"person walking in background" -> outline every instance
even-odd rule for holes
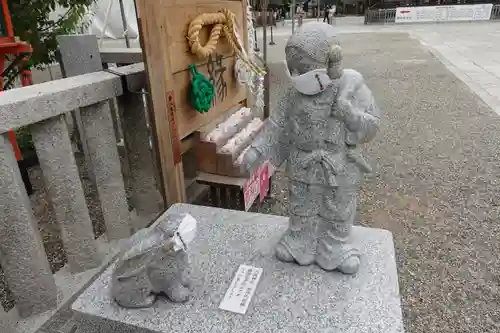
[[[303,23],[303,19],[305,14],[303,6],[305,6],[301,3],[300,3],[296,10],[296,14],[298,19],[298,27],[301,27]]]
[[[337,6],[333,5],[329,8],[328,13],[328,24],[335,24],[335,19],[336,7]]]
[[[329,5],[325,5],[324,12],[324,17],[323,22],[328,22],[326,23],[330,24],[329,11]]]
[[[288,3],[284,5],[284,11],[283,16],[284,14],[284,19],[287,19],[289,16],[290,10],[290,6]]]

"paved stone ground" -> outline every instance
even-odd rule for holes
[[[450,332],[498,332],[500,328],[500,298],[498,287],[500,272],[500,262],[498,258],[500,229],[498,222],[500,195],[498,188],[500,169],[498,149],[500,142],[500,123],[497,115],[459,79],[453,74],[417,40],[400,33],[365,33],[339,36],[345,51],[345,64],[363,73],[385,113],[382,128],[374,143],[367,147],[366,152],[377,172],[368,177],[362,191],[358,222],[366,226],[386,228],[394,232],[406,329],[408,333]],[[285,175],[279,171],[272,184],[275,197],[254,210],[286,216],[288,200]],[[273,81],[280,81],[281,77],[273,77]],[[273,54],[283,52],[277,49]]]

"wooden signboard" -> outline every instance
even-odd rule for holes
[[[213,55],[206,60],[199,60],[189,49],[187,34],[190,22],[202,13],[215,13],[224,8],[234,13],[243,41],[247,45],[246,26],[246,0],[136,0],[137,12],[144,61],[149,80],[148,87],[151,118],[155,129],[158,154],[167,206],[186,200],[181,152],[182,142],[198,129],[219,117],[236,105],[246,99],[247,89],[235,80],[234,65],[236,60],[226,39],[221,38]],[[198,71],[214,82],[216,93],[214,104],[207,113],[200,113],[193,109],[187,100],[191,79],[189,64],[196,64]],[[205,26],[200,33],[200,41],[202,45],[206,44],[212,26]]]

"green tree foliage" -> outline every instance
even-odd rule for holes
[[[31,64],[38,68],[51,63],[55,62],[55,52],[57,48],[56,36],[62,34],[68,34],[75,33],[82,25],[82,21],[89,8],[96,0],[8,0],[8,3],[16,36],[30,43],[34,49],[31,59]],[[52,18],[55,8],[62,9],[62,14]]]
[[[55,55],[57,48],[56,36],[63,34],[71,34],[77,32],[78,28],[83,28],[90,22],[83,22],[84,17],[90,7],[96,0],[8,0],[9,9],[15,34],[22,40],[30,43],[33,49],[29,65],[39,68],[52,63],[56,60]],[[31,135],[28,128],[21,128],[16,130],[17,141],[23,154],[34,149]],[[7,74],[7,79],[10,80],[19,75],[17,69]],[[61,15],[53,15],[56,8],[61,11]]]

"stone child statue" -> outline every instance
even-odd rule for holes
[[[187,239],[179,238],[178,230],[187,220],[190,224],[194,219],[188,215],[170,215],[155,226],[140,230],[123,245],[126,250],[118,261],[112,274],[111,291],[113,298],[119,305],[128,308],[141,308],[153,306],[158,296],[163,295],[173,302],[182,302],[187,301],[191,293],[190,289],[189,268],[189,258],[185,249],[181,249]]]
[[[357,207],[357,193],[364,173],[372,171],[358,150],[359,145],[370,141],[377,132],[380,113],[370,90],[366,85],[362,75],[354,70],[341,68],[342,48],[335,42],[334,27],[324,23],[307,23],[288,40],[285,50],[287,67],[290,75],[291,86],[282,98],[266,123],[262,132],[255,139],[243,159],[243,168],[250,172],[261,162],[269,158],[275,166],[281,165],[286,159],[289,178],[290,204],[289,210],[290,220],[289,228],[277,245],[276,254],[280,260],[306,265],[315,263],[325,270],[338,270],[346,274],[357,273],[360,263],[360,252],[350,243],[349,238]]]

